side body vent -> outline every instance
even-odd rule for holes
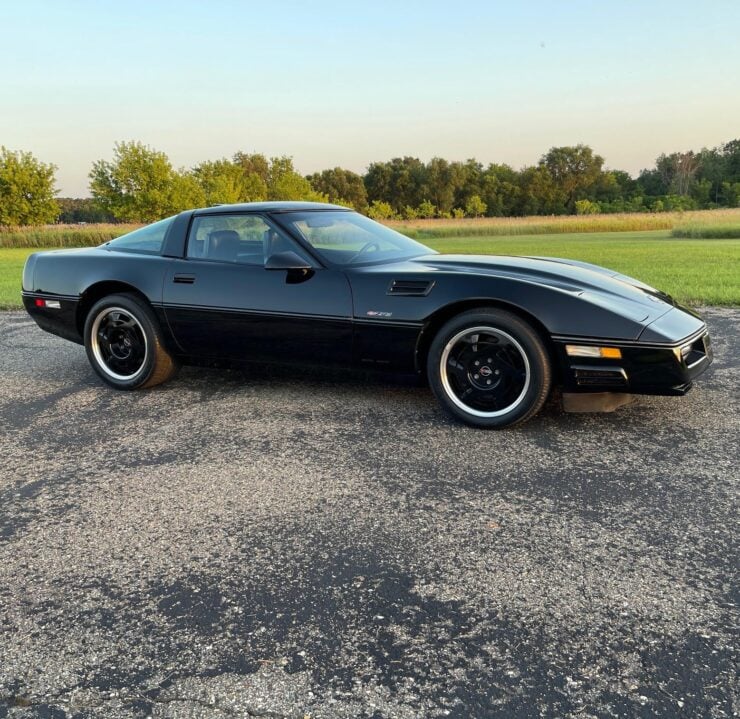
[[[388,295],[407,296],[414,296],[421,297],[429,294],[434,284],[434,280],[393,280],[390,285],[387,292]]]

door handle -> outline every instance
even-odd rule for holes
[[[173,281],[174,283],[191,284],[195,283],[195,275],[189,274],[183,274],[175,273]]]

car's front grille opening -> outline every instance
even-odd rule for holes
[[[574,366],[576,384],[580,386],[627,386],[627,376],[624,369],[620,367],[598,367]]]

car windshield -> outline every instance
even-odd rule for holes
[[[400,260],[428,254],[435,254],[433,250],[397,232],[355,212],[326,210],[327,211],[307,211],[275,214],[274,218],[286,228],[301,237],[313,247],[319,255],[333,264],[341,265],[358,264],[369,264]]]

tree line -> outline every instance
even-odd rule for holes
[[[453,218],[491,216],[556,215],[703,209],[740,206],[740,139],[713,148],[659,155],[653,168],[642,170],[636,179],[624,171],[604,168],[604,159],[584,144],[552,148],[534,165],[517,170],[505,164],[451,161],[436,157],[427,162],[411,156],[371,163],[364,175],[337,167],[305,176],[297,172],[290,157],[267,158],[263,154],[238,152],[233,157],[206,161],[188,169],[175,168],[165,153],[136,142],[116,143],[112,158],[95,161],[89,174],[91,198],[55,198],[55,166],[41,162],[29,153],[0,148],[0,225],[24,225],[57,222],[97,222],[106,221],[149,222],[193,207],[266,200],[327,201],[348,206],[377,219]]]

